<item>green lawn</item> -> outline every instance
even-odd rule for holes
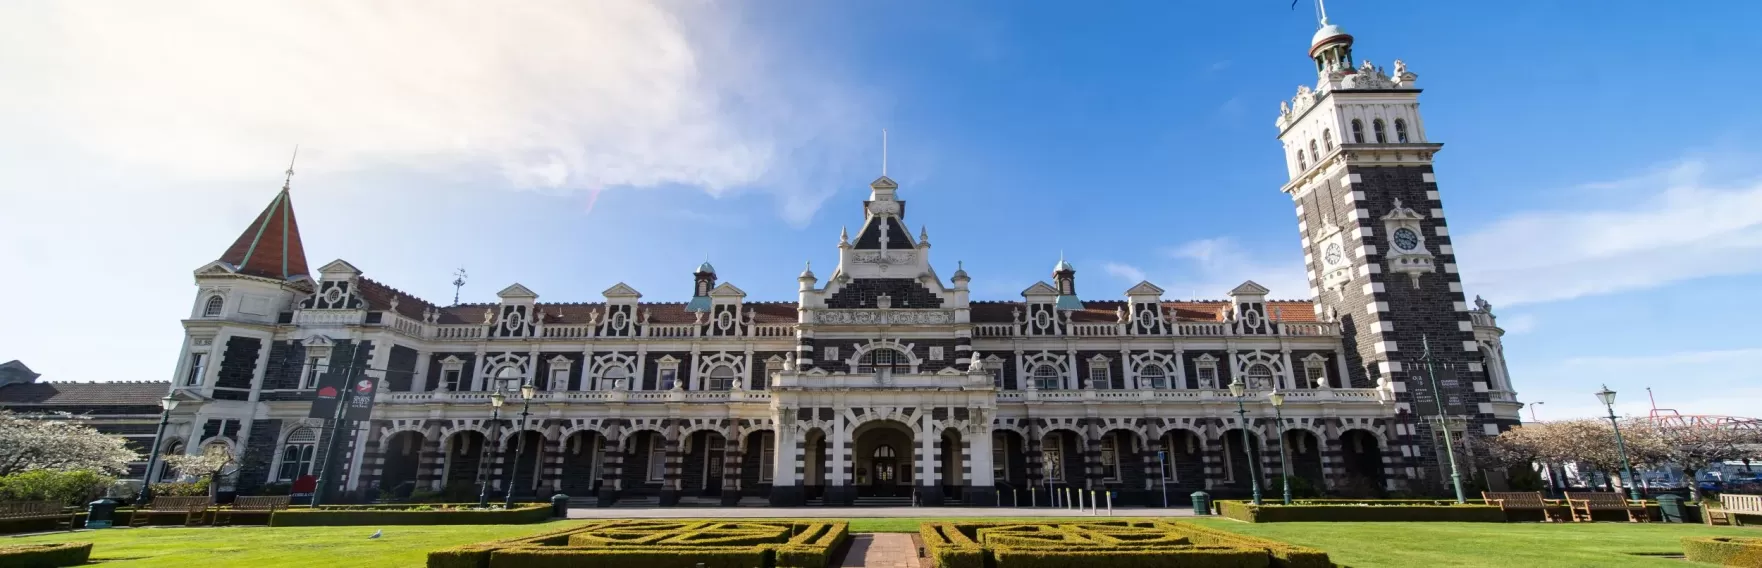
[[[1679,559],[1639,556],[1630,553],[1680,553],[1679,537],[1697,535],[1762,536],[1762,530],[1694,525],[1603,523],[1592,524],[1488,523],[1281,523],[1249,524],[1220,518],[1176,519],[1323,549],[1337,562],[1356,568],[1400,567],[1539,566],[1553,567],[1692,566]],[[134,567],[247,566],[251,568],[380,567],[423,565],[427,552],[438,548],[558,529],[581,520],[529,525],[389,526],[380,540],[367,539],[378,527],[255,527],[114,529],[22,537],[0,537],[0,545],[80,540],[96,542],[93,558],[103,564]],[[1068,518],[851,519],[852,532],[916,532],[919,522],[996,520],[1077,521],[1090,519]]]

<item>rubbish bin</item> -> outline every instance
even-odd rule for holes
[[[1679,523],[1684,522],[1684,512],[1682,504],[1682,497],[1674,494],[1661,494],[1655,498],[1658,504],[1662,522]]]
[[[107,498],[102,498],[88,504],[88,513],[85,528],[92,529],[111,528],[113,524],[114,512],[119,505],[117,501]]]
[[[566,518],[568,513],[569,498],[566,494],[558,493],[550,497],[553,517],[562,518]]]
[[[1209,505],[1209,494],[1202,491],[1196,491],[1190,495],[1192,502],[1193,514],[1202,516],[1210,514]]]

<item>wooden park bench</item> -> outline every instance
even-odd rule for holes
[[[278,510],[286,510],[290,503],[290,496],[237,496],[230,506],[222,507],[217,507],[214,513],[214,525],[218,526],[231,524],[233,512],[262,512],[270,514]]]
[[[1728,494],[1719,496],[1719,507],[1708,505],[1703,508],[1702,515],[1704,522],[1709,525],[1714,525],[1716,518],[1732,526],[1741,526],[1740,515],[1747,515],[1762,516],[1762,495]]]
[[[57,502],[49,501],[35,501],[33,502],[0,502],[0,521],[54,520],[60,529],[63,524],[67,530],[73,530],[77,513]]]
[[[1632,503],[1617,493],[1574,493],[1568,492],[1566,496],[1574,521],[1590,522],[1594,511],[1605,510],[1621,510],[1627,513],[1629,522],[1649,522],[1649,517],[1643,504]]]
[[[1551,510],[1549,505],[1540,492],[1483,492],[1483,499],[1489,504],[1497,504],[1503,512],[1518,511],[1540,511],[1545,522],[1558,522],[1563,520],[1556,518],[1556,514]]]
[[[208,496],[191,497],[169,496],[154,497],[146,506],[137,506],[133,509],[130,519],[130,527],[139,527],[148,525],[151,517],[157,514],[185,514],[185,526],[195,526],[204,522],[211,500]]]

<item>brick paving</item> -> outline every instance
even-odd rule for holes
[[[920,568],[913,540],[910,534],[896,533],[871,533],[854,535],[848,551],[843,560],[838,566],[842,568]]]

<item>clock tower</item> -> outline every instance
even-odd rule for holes
[[[1319,317],[1340,323],[1352,387],[1389,386],[1395,393],[1388,444],[1396,474],[1418,491],[1448,488],[1450,469],[1441,425],[1447,423],[1465,485],[1481,468],[1467,448],[1469,438],[1495,435],[1517,423],[1519,407],[1507,381],[1490,381],[1489,368],[1503,369],[1503,362],[1487,360],[1484,343],[1477,341],[1477,321],[1492,329],[1490,317],[1477,319],[1464,294],[1434,170],[1434,158],[1443,146],[1429,138],[1419,111],[1417,75],[1396,59],[1391,72],[1367,60],[1353,66],[1354,38],[1323,15],[1307,51],[1317,74],[1314,86],[1300,85],[1294,98],[1281,104],[1277,122],[1290,180],[1281,188],[1295,203],[1310,289]],[[1501,485],[1503,476],[1494,474],[1487,481]]]

